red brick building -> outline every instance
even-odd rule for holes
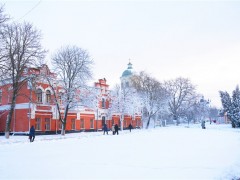
[[[37,133],[60,133],[61,128],[61,124],[58,119],[58,115],[56,105],[53,100],[53,92],[46,80],[42,79],[38,79],[35,83],[30,83],[32,82],[25,83],[21,90],[17,99],[11,124],[11,133],[19,133],[28,132],[31,126],[34,125]],[[94,131],[102,129],[103,123],[106,123],[110,129],[113,123],[121,126],[120,119],[121,114],[117,113],[109,115],[109,110],[111,95],[108,84],[106,84],[106,78],[100,79],[94,83],[94,88],[98,89],[96,108],[81,107],[70,110],[67,117],[66,130],[67,132],[82,131]],[[6,120],[8,115],[8,110],[10,106],[11,87],[8,83],[4,85],[0,86],[0,134],[5,131]],[[42,67],[36,68],[26,68],[25,75],[36,77],[40,75],[45,75],[53,77],[51,78],[56,78],[56,74],[51,73],[47,65],[43,65]],[[124,117],[123,128],[127,128],[130,123],[132,123],[133,127],[141,127],[141,115],[136,115],[134,116],[126,115]],[[56,91],[61,91],[62,88],[56,87]]]

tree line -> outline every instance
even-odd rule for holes
[[[178,125],[181,121],[185,121],[186,123],[203,121],[208,118],[211,120],[218,118],[218,109],[210,106],[210,100],[205,100],[203,96],[197,93],[196,88],[188,78],[179,77],[175,79],[161,82],[147,73],[143,71],[139,73],[132,76],[130,82],[131,86],[122,86],[121,89],[119,85],[113,90],[113,94],[118,97],[112,105],[112,111],[120,112],[123,114],[134,114],[134,112],[139,112],[140,109],[142,115],[142,119],[145,124],[145,128],[149,127],[151,120],[155,126],[157,120],[162,124],[163,120],[167,120]]]

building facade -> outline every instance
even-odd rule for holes
[[[36,81],[31,80],[25,83],[22,87],[16,101],[16,104],[11,122],[11,133],[27,133],[32,125],[35,127],[37,133],[42,134],[47,134],[60,133],[62,126],[58,116],[57,106],[56,106],[52,89],[44,78],[35,78],[39,76],[49,76],[53,79],[56,79],[56,75],[50,71],[47,65],[43,65],[42,67],[36,68],[26,68],[25,75],[37,79]],[[105,122],[110,130],[112,124],[116,124],[121,125],[120,120],[121,113],[115,112],[109,112],[109,108],[111,105],[111,92],[105,78],[103,78],[94,83],[94,88],[97,93],[93,100],[97,104],[93,107],[80,106],[69,110],[66,123],[66,132],[96,131],[101,130]],[[10,108],[11,90],[11,85],[6,83],[6,84],[0,86],[0,133],[4,133],[8,114],[8,109]],[[141,116],[139,115],[134,116],[130,115],[124,115],[123,128],[127,128],[130,123],[132,124],[134,128],[141,127]],[[61,94],[61,87],[55,87],[56,94]],[[64,109],[62,105],[62,115],[64,111]],[[61,103],[61,96],[59,96],[59,100]]]

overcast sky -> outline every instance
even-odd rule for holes
[[[120,82],[120,77],[123,71],[125,70],[130,58],[135,71],[139,71],[144,70],[161,81],[173,79],[180,77],[189,78],[193,84],[197,85],[197,91],[202,94],[206,99],[210,99],[213,105],[220,106],[219,90],[226,90],[231,94],[240,81],[240,2],[234,1],[230,2],[226,1],[147,1],[92,1],[19,1],[12,1],[0,0],[0,2],[5,4],[5,12],[9,14],[15,22],[21,22],[25,21],[33,23],[43,34],[43,38],[42,45],[50,51],[46,61],[50,61],[51,56],[59,47],[67,45],[76,45],[87,50],[94,61],[94,77],[93,82],[101,78],[106,78],[108,83],[111,87]]]

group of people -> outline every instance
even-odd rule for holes
[[[117,124],[114,125],[113,123],[112,128],[113,135],[117,134],[118,135],[119,134],[118,131],[119,128]],[[105,132],[108,136],[108,129],[107,124],[104,124],[103,129],[103,135],[105,135]]]
[[[29,138],[30,142],[33,142],[35,138],[35,130],[34,126],[31,126],[29,133]],[[112,131],[113,135],[117,134],[117,135],[119,134],[118,130],[119,130],[118,124],[116,124],[114,125],[113,123],[112,127]],[[108,128],[106,124],[104,124],[103,129],[104,133],[103,133],[105,136],[105,132],[108,136]],[[133,127],[130,123],[129,126],[130,127],[128,127],[130,131],[130,133]]]
[[[112,128],[112,133],[113,135],[118,134],[116,135],[120,134],[118,132],[119,128],[117,124],[114,125],[113,123]]]
[[[113,135],[117,134],[118,135],[119,134],[118,130],[119,130],[118,124],[116,124],[114,125],[113,123],[112,127],[111,131],[112,129],[112,133]],[[108,136],[108,129],[107,124],[104,124],[103,129],[103,135],[105,135],[105,132]],[[130,131],[130,133],[133,128],[133,125],[132,127],[131,122],[128,127]]]

